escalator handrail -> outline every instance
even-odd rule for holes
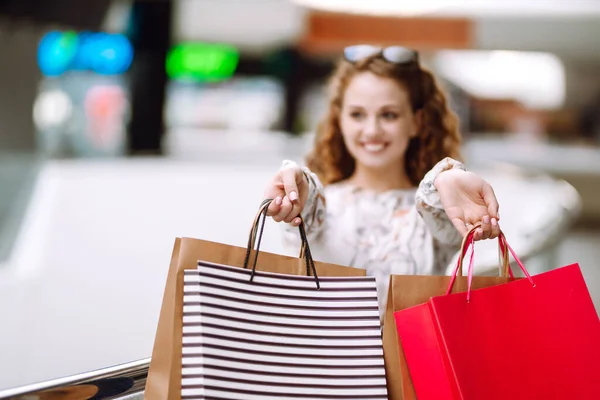
[[[23,399],[30,399],[34,395],[56,393],[69,393],[71,399],[78,399],[77,394],[78,389],[81,393],[81,400],[89,398],[90,388],[95,389],[97,393],[92,397],[97,398],[109,397],[114,399],[123,398],[132,394],[143,392],[150,362],[149,358],[88,372],[9,389],[0,390],[0,400],[8,399],[12,400]],[[86,387],[87,391],[81,390]]]

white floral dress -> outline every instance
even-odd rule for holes
[[[447,216],[441,204],[438,193],[433,184],[436,177],[443,171],[454,168],[464,169],[463,164],[451,158],[444,158],[429,171],[416,189],[393,190],[380,193],[358,188],[346,182],[336,183],[323,187],[318,177],[307,168],[302,167],[309,181],[309,196],[302,215],[307,231],[311,251],[315,260],[330,263],[366,269],[368,275],[375,276],[377,281],[380,310],[384,314],[390,274],[417,275],[444,275],[452,263],[459,249],[462,238]],[[300,245],[297,228],[283,223],[285,243],[296,248]],[[292,161],[285,160],[282,168],[297,165]]]

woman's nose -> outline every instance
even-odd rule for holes
[[[363,128],[363,133],[365,136],[372,137],[376,136],[380,133],[380,129],[379,124],[376,117],[372,117],[365,119],[365,124]]]

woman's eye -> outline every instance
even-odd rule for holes
[[[354,119],[361,119],[363,117],[363,113],[358,111],[353,111],[350,113],[350,117]]]
[[[398,118],[398,114],[393,112],[385,112],[382,114],[382,118],[383,118],[386,120],[394,120]]]

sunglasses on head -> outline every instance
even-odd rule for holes
[[[417,51],[405,47],[399,46],[380,47],[371,45],[355,45],[344,48],[344,57],[347,62],[355,63],[366,58],[379,54],[387,61],[394,64],[409,64],[418,62],[419,55]]]

